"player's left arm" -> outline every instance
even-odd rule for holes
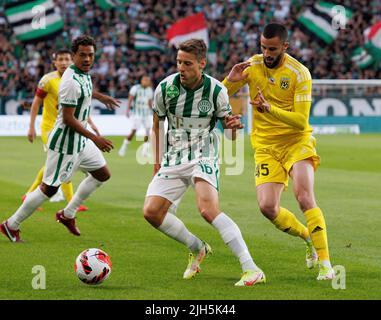
[[[223,88],[220,92],[217,98],[217,107],[216,114],[217,118],[221,120],[224,131],[225,136],[229,139],[234,140],[236,139],[236,130],[244,127],[240,120],[241,116],[239,115],[233,115],[231,107],[229,101],[228,93],[226,88]]]
[[[300,130],[305,130],[308,126],[308,122],[311,105],[311,85],[312,79],[307,80],[302,82],[297,83],[294,96],[294,103],[292,111],[287,111],[270,104],[264,97],[262,93],[258,87],[258,99],[250,103],[254,106],[258,108],[259,111],[263,112],[267,112],[271,113],[274,117],[283,122]]]
[[[112,97],[101,93],[93,90],[92,94],[92,98],[94,98],[98,100],[104,104],[109,110],[115,110],[115,109],[120,107],[120,105],[121,101],[116,99]]]
[[[88,124],[89,124],[91,129],[95,132],[97,136],[101,136],[100,132],[98,128],[93,121],[90,115],[88,119]]]

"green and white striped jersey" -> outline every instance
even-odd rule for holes
[[[65,154],[70,154],[79,153],[85,146],[87,138],[81,135],[68,126],[63,123],[63,108],[75,108],[74,116],[86,127],[90,112],[92,93],[92,83],[90,75],[79,70],[75,65],[71,65],[64,73],[60,82],[58,98],[59,104],[58,116],[54,127],[49,136],[48,145],[49,149]]]
[[[153,100],[153,91],[151,87],[148,87],[144,88],[141,84],[137,84],[133,86],[132,87],[129,92],[129,95],[133,96],[134,98],[132,105],[132,111],[136,116],[145,117],[151,117],[152,119],[152,110],[149,106],[149,100]]]
[[[180,82],[180,75],[177,73],[169,76],[160,82],[155,91],[154,98],[153,110],[161,120],[168,118],[168,130],[166,134],[164,153],[162,161],[162,166],[169,166],[187,163],[196,159],[209,158],[217,161],[219,156],[218,148],[219,142],[219,138],[215,128],[216,121],[232,114],[226,87],[216,79],[206,74],[202,75],[203,81],[200,86],[192,90],[187,89],[182,86]]]

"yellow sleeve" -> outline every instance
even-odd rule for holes
[[[45,76],[43,76],[40,80],[38,84],[38,88],[43,91],[47,93],[50,91],[50,81],[49,76],[48,78],[46,74]]]
[[[238,82],[231,82],[226,78],[221,82],[224,84],[228,91],[228,95],[229,97],[233,95],[240,89],[248,82],[248,76],[247,78]]]
[[[308,122],[311,105],[312,98],[311,97],[311,91],[312,79],[307,80],[296,84],[294,99],[294,106],[292,111],[287,111],[271,105],[270,113],[279,120],[296,128],[302,130],[306,129],[308,126]]]

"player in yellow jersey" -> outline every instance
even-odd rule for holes
[[[43,109],[41,125],[41,137],[45,152],[47,149],[46,147],[49,134],[54,126],[58,113],[58,92],[62,74],[72,63],[71,51],[67,49],[59,49],[53,56],[53,63],[56,70],[45,75],[39,81],[31,107],[30,118],[30,122],[28,134],[28,139],[32,144],[36,136],[35,121],[40,105],[43,104]],[[73,186],[71,182],[66,183],[62,183],[61,188],[65,198],[69,202],[73,196]],[[93,97],[106,104],[105,106],[116,105],[116,101],[109,97],[93,91]],[[40,170],[33,183],[28,190],[27,194],[33,191],[41,184],[44,170],[44,165]],[[89,117],[89,124],[96,134],[99,135],[99,131]],[[77,211],[86,211],[88,208],[81,204]],[[24,195],[22,199],[26,199]]]
[[[249,86],[251,103],[253,107],[253,123],[251,137],[252,146],[255,151],[257,201],[261,211],[277,228],[291,235],[300,237],[305,241],[307,249],[306,256],[307,267],[312,269],[318,262],[319,268],[318,280],[328,280],[334,278],[334,271],[330,262],[326,226],[323,214],[316,202],[314,192],[314,172],[320,163],[320,159],[315,150],[316,142],[309,124],[309,116],[311,104],[311,88],[312,82],[309,70],[286,52],[289,44],[287,40],[287,30],[282,24],[271,23],[265,26],[261,39],[262,54],[255,55],[247,61],[234,66],[223,82],[227,88],[229,97],[246,84]],[[280,206],[281,194],[288,185],[289,175],[293,181],[293,190],[297,201],[306,218],[307,228],[298,220],[292,212]]]

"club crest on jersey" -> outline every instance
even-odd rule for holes
[[[174,85],[169,85],[171,86],[167,87],[166,97],[169,97],[167,98],[172,99],[178,97],[180,93],[178,87]]]
[[[66,181],[67,177],[68,177],[67,173],[63,172],[65,173],[62,173],[60,177],[60,181],[62,182]]]
[[[203,99],[200,101],[199,102],[197,106],[199,111],[203,113],[206,113],[210,111],[212,107],[212,106],[209,100]]]
[[[289,89],[290,83],[290,78],[288,77],[281,77],[280,80],[280,88],[285,90]]]

